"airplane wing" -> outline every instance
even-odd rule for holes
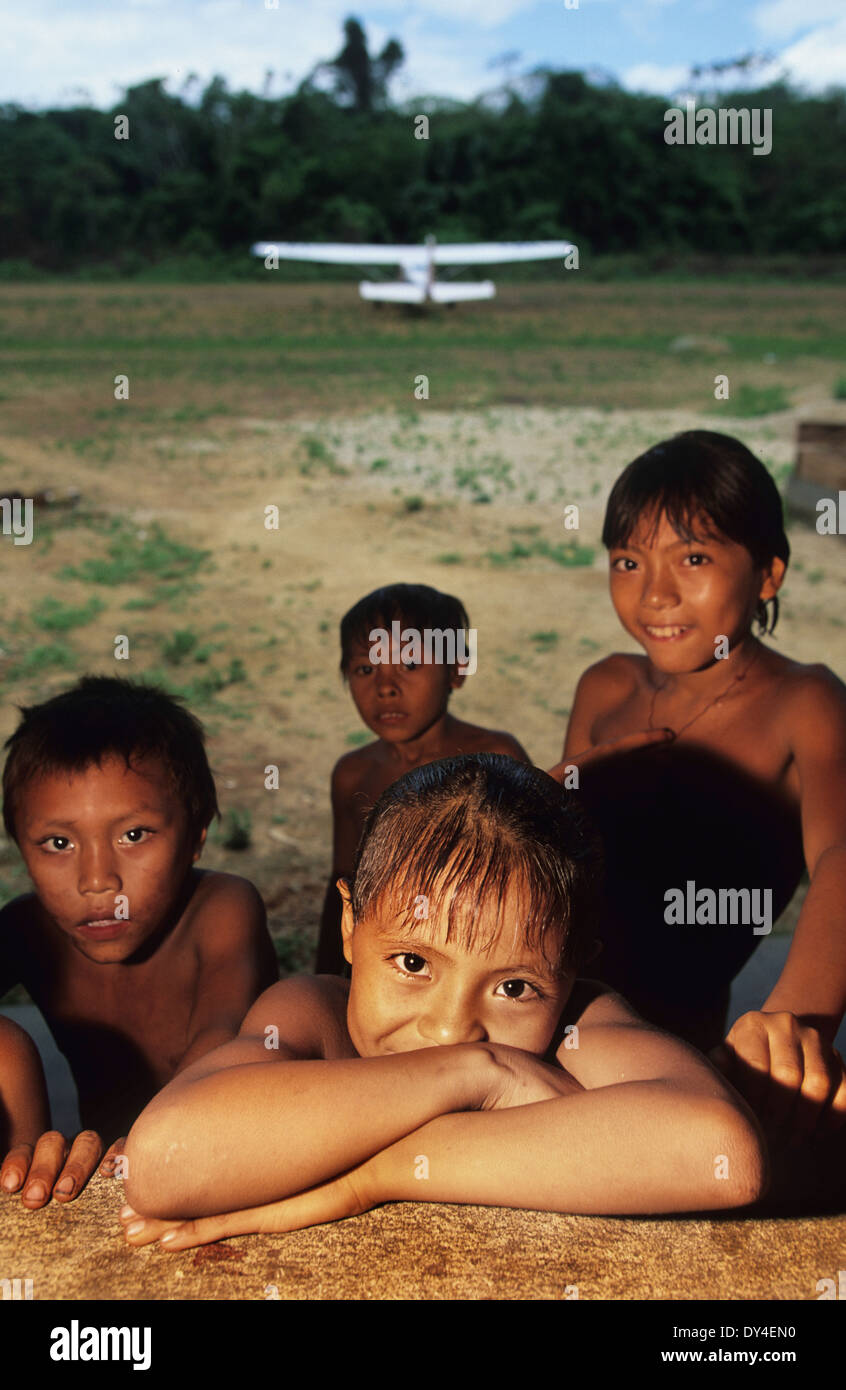
[[[523,242],[436,244],[434,248],[434,262],[436,266],[484,264],[492,264],[563,257],[575,249],[572,243],[564,241],[527,241]]]
[[[354,265],[402,265],[426,262],[427,248],[423,246],[359,244],[279,242],[258,242],[251,247],[252,254],[262,257],[274,254],[280,259]]]

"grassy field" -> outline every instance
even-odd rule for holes
[[[543,766],[558,759],[575,681],[588,663],[627,643],[610,607],[599,535],[606,494],[620,468],[647,445],[681,428],[710,427],[741,435],[784,483],[794,457],[795,422],[804,416],[846,419],[846,401],[836,399],[846,357],[846,285],[639,283],[588,285],[506,285],[494,302],[418,316],[364,306],[350,285],[38,286],[0,287],[0,491],[57,489],[57,503],[38,509],[32,547],[0,537],[5,622],[0,645],[0,735],[12,732],[17,705],[46,697],[86,670],[157,679],[184,696],[205,722],[223,810],[202,862],[250,876],[262,890],[286,966],[308,965],[329,861],[328,777],[338,755],[366,738],[338,675],[337,622],[346,607],[375,585],[404,579],[427,582],[461,595],[479,634],[479,670],[454,700],[457,714],[514,732]],[[797,524],[789,532],[794,554],[779,627],[779,647],[802,660],[824,660],[846,677],[843,595],[846,546]],[[0,846],[0,898],[27,886],[13,845]],[[564,529],[564,505],[580,506],[578,535]],[[713,398],[717,374],[730,378],[730,400]],[[263,787],[267,764],[280,767],[280,790]],[[129,378],[129,400],[113,398],[117,375]],[[129,638],[130,660],[114,660],[118,635]],[[414,380],[428,377],[429,399],[415,400]],[[279,507],[279,529],[264,525],[269,506]]]

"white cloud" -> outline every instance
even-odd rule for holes
[[[622,75],[622,85],[631,91],[650,93],[670,96],[683,88],[689,83],[689,66],[684,64],[662,66],[656,64],[644,63],[629,68]]]
[[[787,39],[811,26],[844,18],[844,0],[761,0],[753,14],[753,21],[761,33],[772,39]]]
[[[780,61],[787,70],[791,79],[799,85],[812,91],[820,91],[831,85],[843,85],[846,72],[846,18],[841,9],[839,20],[814,31],[786,48],[780,55]]]
[[[3,99],[41,107],[67,100],[70,92],[84,87],[98,105],[112,105],[121,88],[159,75],[179,86],[189,72],[196,72],[203,81],[222,71],[231,87],[260,90],[267,68],[301,78],[315,63],[336,53],[341,43],[341,24],[348,5],[344,1],[304,6],[297,0],[279,0],[279,9],[266,10],[263,5],[237,6],[238,14],[231,11],[232,0],[212,0],[202,5],[170,3],[165,10],[146,0],[118,9],[107,3],[95,3],[85,13],[54,10],[51,0],[30,0],[26,7],[7,8],[0,29],[0,62],[4,70]]]

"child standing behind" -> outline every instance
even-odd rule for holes
[[[694,430],[657,445],[631,463],[611,489],[602,538],[609,551],[611,596],[621,623],[646,654],[615,654],[591,667],[579,681],[564,748],[564,763],[585,749],[615,742],[636,730],[668,728],[674,739],[630,755],[607,757],[586,770],[581,793],[603,836],[608,867],[602,953],[595,972],[625,993],[646,1017],[709,1050],[724,1037],[730,982],[791,899],[806,865],[811,883],[781,976],[759,1009],[740,1017],[715,1056],[754,1103],[765,1095],[769,1117],[809,1132],[824,1114],[846,1110],[842,1063],[831,1047],[846,1004],[846,689],[825,665],[802,665],[761,643],[751,630],[773,631],[789,553],[778,492],[764,465],[737,439]]]
[[[78,1136],[66,1164],[63,1136],[44,1133],[30,1158],[21,1150],[7,1156],[0,1173],[2,1191],[23,1190],[24,1204],[41,1207],[53,1194],[66,1199],[78,1194],[107,1144],[120,1138],[150,1098],[184,1067],[233,1036],[253,1000],[278,977],[261,897],[244,878],[194,868],[218,804],[198,721],[159,689],[113,678],[85,677],[72,689],[27,710],[11,739],[3,779],[3,814],[7,832],[19,846],[35,891],[17,898],[0,911],[0,997],[17,982],[24,985],[43,1014],[74,1075],[85,1134]]]
[[[322,916],[316,966],[317,973],[341,973],[344,966],[340,932],[341,904],[336,880],[349,877],[366,816],[384,789],[410,769],[451,755],[497,751],[528,763],[528,756],[514,736],[461,721],[447,711],[449,698],[476,666],[468,657],[469,618],[460,600],[428,586],[402,583],[379,588],[358,601],[341,619],[341,671],[363,722],[376,736],[376,741],[342,756],[333,769],[331,787],[333,818],[333,864]]]

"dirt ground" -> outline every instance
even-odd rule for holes
[[[718,428],[740,436],[784,483],[794,461],[798,420],[846,418],[846,402],[833,400],[834,359],[795,352],[789,408],[741,419],[714,405],[712,383],[727,350],[718,341],[691,358],[634,342],[637,332],[684,333],[695,322],[689,293],[656,292],[650,320],[638,295],[618,309],[632,342],[625,362],[603,343],[556,349],[564,386],[532,374],[551,352],[545,335],[520,347],[506,294],[490,319],[458,320],[464,357],[451,356],[449,389],[438,396],[438,363],[452,352],[441,325],[422,357],[401,319],[386,319],[374,387],[365,390],[349,289],[320,290],[311,331],[330,333],[335,293],[353,385],[345,381],[334,338],[330,368],[315,386],[290,343],[264,345],[275,374],[257,383],[244,368],[237,337],[249,327],[250,294],[195,288],[147,295],[161,327],[132,341],[133,414],[122,421],[111,383],[126,364],[116,340],[128,291],[120,290],[112,326],[87,314],[97,297],[83,287],[72,304],[20,291],[0,295],[0,491],[56,489],[56,501],[37,509],[31,546],[1,535],[0,738],[17,724],[16,705],[43,699],[87,671],[166,680],[205,722],[223,816],[209,837],[202,864],[244,874],[265,898],[284,969],[309,968],[330,860],[329,775],[338,756],[367,738],[338,673],[338,620],[354,601],[377,585],[403,580],[429,583],[462,597],[478,635],[478,670],[453,699],[456,714],[515,734],[542,767],[558,761],[575,683],[586,666],[614,650],[631,649],[610,606],[600,528],[607,492],[621,468],[643,448],[683,428]],[[233,1261],[174,1260],[125,1251],[115,1228],[116,1187],[99,1181],[73,1207],[33,1216],[6,1198],[0,1265],[41,1280],[39,1297],[263,1298],[274,1284],[282,1297],[564,1297],[568,1284],[605,1298],[816,1298],[816,1282],[843,1265],[843,1218],[789,1222],[709,1221],[635,1222],[421,1206],[387,1209],[338,1228],[237,1242]],[[796,521],[788,529],[793,553],[776,637],[778,648],[801,661],[824,661],[846,679],[846,545]],[[802,314],[798,297],[760,292],[750,333],[777,333],[784,314]],[[28,887],[14,845],[0,841],[0,899]],[[219,336],[214,369],[191,357],[193,340],[216,314]],[[773,378],[769,364],[746,357],[745,380],[763,388]],[[410,384],[417,370],[430,375],[431,399],[414,401]],[[577,296],[578,331],[589,335],[592,303]],[[402,367],[402,405],[389,377],[393,351]],[[564,526],[569,504],[579,506],[579,531]],[[264,787],[269,765],[279,767],[279,790]],[[115,660],[118,637],[128,638],[129,660]],[[835,296],[819,312],[835,328]],[[495,359],[502,369],[494,384],[484,372]],[[594,315],[612,300],[603,287]],[[735,292],[737,321],[749,311]]]
[[[0,439],[4,457],[0,484],[35,491],[51,486],[79,490],[78,506],[38,508],[31,547],[0,538],[0,573],[5,594],[0,735],[7,736],[17,723],[15,704],[43,698],[84,671],[162,677],[187,695],[208,729],[211,761],[219,787],[224,826],[212,830],[203,863],[253,878],[267,901],[274,931],[289,939],[291,967],[306,965],[330,862],[329,775],[337,756],[367,737],[338,673],[338,619],[349,605],[374,586],[401,580],[428,583],[460,595],[478,632],[478,670],[452,700],[461,717],[514,732],[541,766],[558,760],[576,680],[587,665],[616,649],[630,649],[607,598],[606,556],[598,539],[606,495],[620,468],[646,445],[683,428],[714,426],[713,417],[681,411],[613,411],[503,407],[483,412],[420,409],[414,425],[397,412],[286,420],[246,417],[176,426],[153,443],[129,440],[114,463],[62,457],[24,439]],[[793,555],[776,640],[780,649],[803,661],[823,660],[846,677],[846,634],[842,604],[846,545],[799,523],[789,530]],[[805,410],[752,420],[720,419],[784,476],[794,458],[796,421]],[[205,553],[194,571],[167,581],[154,553],[145,572],[144,548],[158,525],[175,545]],[[64,573],[105,556],[110,545],[141,557],[125,582],[96,582]],[[47,599],[84,616],[93,597],[103,606],[83,624],[57,634],[33,623]],[[0,846],[0,879],[7,895],[26,887],[13,845]],[[233,816],[252,819],[248,848],[225,848]],[[577,542],[587,563],[562,566],[553,556]],[[579,506],[579,531],[564,529],[565,506]],[[279,790],[265,790],[265,768],[279,767]],[[129,639],[129,660],[114,658],[116,637]],[[278,529],[267,529],[268,512],[278,507]]]

